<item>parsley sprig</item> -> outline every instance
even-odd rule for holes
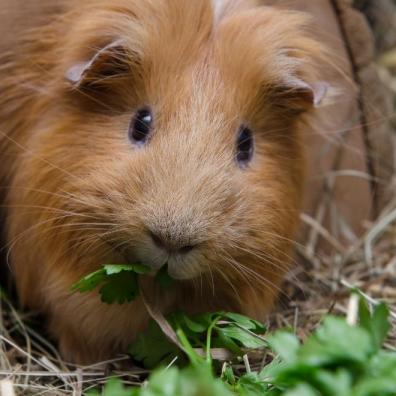
[[[353,326],[348,324],[344,318],[327,315],[316,331],[302,343],[292,332],[283,329],[268,335],[264,325],[242,315],[226,312],[216,312],[190,317],[181,312],[172,313],[166,319],[179,339],[179,346],[169,340],[156,322],[152,321],[145,333],[141,334],[131,347],[130,352],[136,361],[149,368],[156,368],[143,386],[139,388],[125,388],[120,380],[112,379],[105,385],[102,396],[286,396],[396,396],[396,353],[382,348],[390,328],[388,307],[381,303],[371,311],[361,296],[359,308],[359,323]],[[124,303],[133,300],[139,293],[138,276],[147,274],[150,269],[141,265],[106,265],[101,269],[83,278],[73,286],[73,291],[88,292],[98,288],[103,302],[108,303]],[[240,356],[250,350],[267,350],[276,357],[260,370],[241,373],[240,368],[235,372],[232,359],[223,363],[220,378],[215,375],[219,366],[213,353],[216,348],[230,351],[235,356]],[[166,270],[157,276],[158,283],[164,287],[170,284]],[[157,368],[176,359],[178,365],[167,369]],[[92,396],[100,396],[93,391]]]
[[[359,325],[350,326],[343,317],[326,316],[317,330],[302,343],[291,331],[280,330],[267,337],[264,343],[275,356],[271,363],[260,370],[241,374],[234,371],[232,363],[225,362],[220,379],[215,374],[215,367],[211,359],[206,359],[197,353],[193,347],[196,342],[202,342],[200,335],[204,333],[214,344],[219,335],[214,332],[209,335],[209,322],[213,325],[213,321],[217,314],[209,314],[200,319],[187,317],[182,314],[170,320],[177,328],[177,333],[187,355],[189,365],[183,368],[173,367],[166,369],[156,369],[145,384],[139,388],[125,388],[119,380],[114,379],[109,381],[103,391],[102,396],[229,396],[396,396],[396,352],[381,349],[390,326],[388,319],[389,311],[384,304],[378,305],[371,314],[363,300],[360,304]],[[231,314],[234,324],[256,326],[256,322]],[[225,325],[224,318],[231,319],[226,312],[215,324]],[[155,348],[147,348],[144,352],[146,359]],[[147,346],[152,333],[147,332],[145,336]],[[152,340],[153,345],[157,345],[155,340]]]
[[[86,293],[94,290],[100,286],[99,291],[102,302],[110,304],[115,303],[121,304],[132,301],[139,295],[140,291],[139,292],[138,276],[147,274],[151,272],[150,268],[142,264],[134,264],[130,265],[120,264],[110,264],[104,266],[100,269],[84,277],[74,284],[71,289],[74,292]],[[160,286],[165,288],[170,286],[174,280],[169,277],[166,265],[156,274],[156,280]]]

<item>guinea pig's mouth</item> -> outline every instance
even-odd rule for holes
[[[199,259],[193,258],[186,259],[184,256],[174,255],[175,256],[170,256],[167,262],[168,273],[170,277],[176,280],[181,281],[190,281],[194,279],[199,278],[202,274],[202,264]]]
[[[151,271],[147,273],[148,276],[155,277],[159,276],[164,277],[168,277],[178,281],[190,280],[199,276],[199,271],[194,264],[188,260],[183,255],[173,254],[168,254],[159,260],[147,259],[140,257],[135,248],[124,246],[121,247],[115,243],[109,242],[109,244],[117,257],[113,258],[117,260],[122,260],[122,264],[141,264],[151,269]]]

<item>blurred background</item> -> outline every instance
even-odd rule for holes
[[[372,29],[375,39],[375,46],[379,73],[386,86],[395,98],[396,92],[396,0],[354,0],[355,7],[364,13]],[[394,113],[390,121],[394,131],[396,127],[396,117]],[[394,100],[394,109],[396,104]]]

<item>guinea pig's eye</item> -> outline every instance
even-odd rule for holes
[[[143,144],[147,141],[149,136],[152,129],[153,117],[152,113],[150,109],[145,107],[138,110],[131,121],[129,128],[129,137],[132,142],[139,144]]]
[[[254,140],[252,131],[248,127],[242,126],[239,130],[236,145],[236,159],[240,167],[245,168],[251,160],[253,155],[254,147]]]

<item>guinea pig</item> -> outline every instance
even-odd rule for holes
[[[49,331],[57,341],[64,358],[85,363],[109,357],[125,349],[146,326],[149,318],[141,298],[124,305],[107,305],[101,302],[96,291],[85,295],[71,293],[71,285],[85,275],[109,263],[143,263],[156,271],[166,264],[176,284],[164,296],[164,312],[180,309],[191,314],[224,308],[263,320],[281,288],[282,279],[292,263],[292,250],[301,202],[304,179],[304,160],[300,134],[310,126],[305,120],[314,113],[326,90],[319,73],[325,51],[309,32],[310,20],[304,13],[264,6],[249,0],[200,1],[180,0],[72,0],[60,3],[38,26],[19,33],[18,43],[2,53],[0,63],[0,153],[2,160],[0,173],[4,194],[5,230],[9,253],[8,259],[22,305],[47,315]]]

